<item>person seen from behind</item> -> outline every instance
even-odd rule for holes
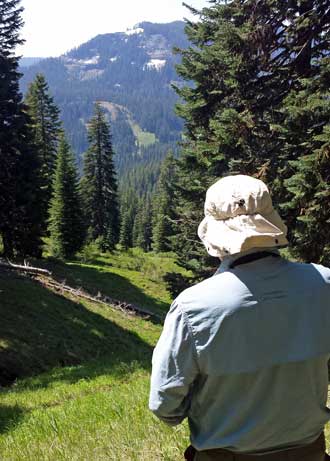
[[[330,458],[325,451],[324,426],[330,419],[330,410],[326,407],[328,388],[328,361],[330,357],[330,269],[320,265],[292,262],[281,257],[278,249],[287,245],[287,228],[273,206],[268,189],[262,181],[249,176],[237,175],[222,178],[207,190],[205,205],[205,216],[198,229],[198,234],[210,255],[221,259],[221,264],[213,276],[182,292],[173,302],[167,315],[162,333],[153,354],[149,407],[159,419],[170,425],[177,425],[188,417],[191,443],[185,453],[185,459],[195,461],[322,461]]]

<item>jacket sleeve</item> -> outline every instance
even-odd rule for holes
[[[160,338],[154,350],[152,362],[152,370],[149,408],[156,416],[169,425],[175,425],[180,424],[187,415],[190,407],[192,388],[194,381],[198,374],[197,355],[190,328],[187,320],[178,303],[174,301],[166,317],[163,330]]]

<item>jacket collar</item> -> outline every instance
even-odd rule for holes
[[[261,248],[253,248],[249,250],[224,257],[221,262],[220,265],[214,275],[230,270],[230,266],[237,260],[245,256],[255,253],[264,252],[271,253],[279,255],[279,250],[276,248],[263,247]]]

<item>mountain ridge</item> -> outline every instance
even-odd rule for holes
[[[173,47],[186,48],[189,44],[184,32],[185,22],[175,21],[171,23],[158,24],[149,22],[143,22],[126,31],[98,35],[87,42],[57,58],[48,58],[21,70],[23,74],[21,88],[24,93],[36,74],[43,73],[47,80],[56,103],[60,107],[64,125],[78,160],[81,166],[82,153],[87,149],[87,134],[86,127],[91,116],[95,102],[102,101],[112,127],[114,148],[117,154],[116,164],[120,174],[146,157],[153,157],[151,150],[155,145],[155,157],[161,159],[170,148],[175,149],[177,141],[181,139],[183,123],[174,113],[174,106],[178,99],[171,85],[179,80],[174,67],[179,61],[179,57],[173,54]],[[148,145],[142,145],[132,125],[132,119],[139,128],[138,132],[151,134]],[[119,110],[116,119],[112,118],[111,113],[107,109],[107,104],[124,107],[125,111]]]

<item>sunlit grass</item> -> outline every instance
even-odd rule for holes
[[[12,460],[99,460],[103,459],[122,460],[182,460],[182,451],[188,442],[186,426],[171,429],[159,422],[147,409],[149,377],[147,372],[134,365],[130,368],[115,369],[113,375],[111,370],[92,379],[88,377],[89,373],[88,366],[85,370],[86,377],[82,377],[75,382],[70,382],[70,375],[66,378],[59,372],[40,377],[1,395],[1,408],[8,414],[7,426],[2,427],[0,438],[0,447],[1,459]],[[95,372],[94,366],[90,371],[93,376]]]
[[[130,122],[130,124],[134,134],[138,141],[139,146],[146,147],[147,147],[154,144],[159,141],[158,140],[155,134],[150,132],[144,131],[141,128],[138,124],[134,122]]]
[[[149,461],[162,460],[173,461],[182,459],[182,452],[188,443],[188,431],[185,425],[172,429],[159,422],[147,408],[152,350],[160,334],[162,325],[70,296],[59,296],[32,282],[2,274],[0,278],[1,301],[0,348],[0,362],[9,357],[8,366],[20,365],[13,371],[27,375],[31,372],[35,377],[20,379],[10,388],[0,390],[0,459],[8,461],[79,460],[123,460]],[[176,269],[173,255],[144,255],[139,249],[128,252],[102,255],[97,254],[84,263],[77,261],[67,264],[50,261],[43,263],[52,269],[56,277],[64,279],[74,286],[83,286],[93,292],[101,291],[105,294],[139,304],[164,315],[171,300],[162,281],[162,273]]]
[[[45,265],[51,270],[58,280],[63,280],[75,287],[82,286],[92,294],[101,294],[123,301],[128,302],[153,311],[162,316],[166,313],[172,300],[164,284],[163,277],[167,272],[183,272],[175,263],[174,255],[168,254],[162,254],[144,253],[139,249],[133,249],[123,252],[118,250],[110,254],[99,254],[96,249],[91,246],[83,252],[76,261],[72,261],[66,264],[51,261]]]

